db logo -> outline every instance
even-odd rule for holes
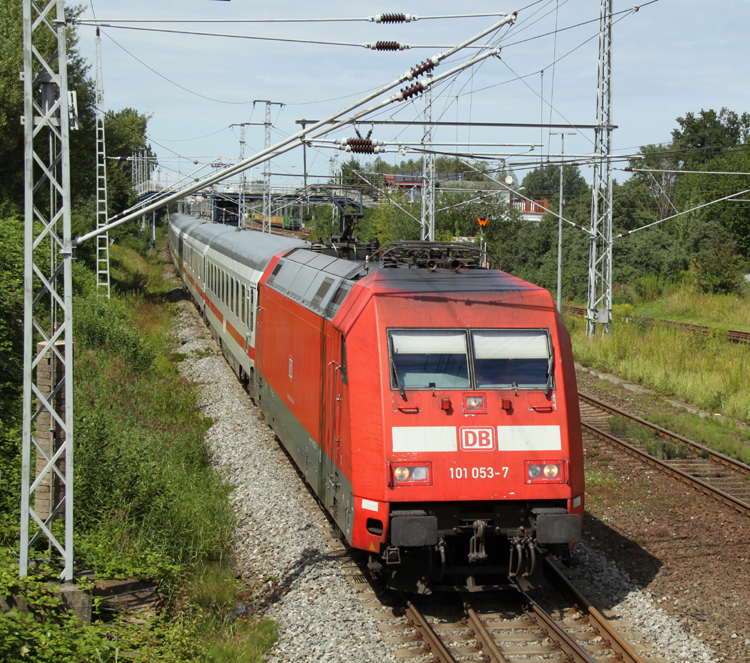
[[[486,428],[472,428],[462,427],[460,430],[460,447],[462,451],[493,451],[495,448],[495,438],[494,429],[490,427]]]

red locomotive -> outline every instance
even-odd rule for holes
[[[366,250],[367,260],[337,258],[320,245],[210,224],[175,214],[170,223],[170,244],[175,264],[233,367],[351,546],[370,553],[370,567],[384,575],[388,585],[426,593],[442,586],[492,587],[510,577],[528,577],[548,551],[562,556],[580,539],[584,482],[577,390],[569,335],[547,291],[500,271],[477,269],[471,245],[406,243]]]

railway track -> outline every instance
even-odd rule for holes
[[[395,634],[385,640],[403,647],[395,651],[397,658],[403,660],[430,656],[441,663],[455,663],[466,661],[484,661],[490,663],[506,663],[531,659],[560,660],[569,663],[610,663],[617,660],[626,663],[642,663],[643,659],[625,637],[575,589],[556,562],[549,562],[548,571],[572,598],[561,604],[559,594],[548,599],[557,605],[551,610],[542,607],[540,598],[512,591],[468,598],[464,596],[447,609],[447,616],[440,615],[428,617],[409,597],[402,597],[405,623],[387,625],[383,629]],[[547,598],[552,591],[550,586],[539,593]],[[649,660],[655,662],[663,659],[652,655]]]
[[[583,433],[614,446],[621,451],[677,479],[699,491],[746,515],[750,515],[750,483],[747,479],[750,474],[750,466],[715,451],[703,445],[667,430],[585,394],[579,392]],[[616,415],[652,431],[655,437],[684,445],[690,451],[690,457],[685,459],[664,460],[651,455],[635,443],[621,439],[607,431],[609,416]]]
[[[633,318],[650,326],[664,326],[676,328],[691,334],[708,337],[714,335],[725,335],[727,341],[742,344],[750,344],[750,332],[735,330],[724,330],[716,328],[688,323],[655,318],[642,317],[638,316]],[[562,309],[569,314],[578,317],[585,317],[587,309],[583,307],[578,307],[566,305]]]

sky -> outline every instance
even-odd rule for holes
[[[392,6],[357,0],[261,2],[246,0],[88,0],[82,19],[114,20],[165,19],[164,23],[130,24],[143,27],[358,44],[343,46],[177,34],[102,27],[102,57],[106,110],[132,108],[151,116],[148,127],[150,143],[159,160],[162,182],[201,168],[199,175],[211,173],[211,161],[238,161],[240,130],[229,126],[243,122],[263,123],[265,106],[253,100],[278,101],[272,108],[272,145],[297,131],[299,119],[323,119],[392,81],[417,64],[499,22],[498,13],[519,12],[516,21],[475,43],[500,45],[501,53],[434,87],[432,118],[447,121],[591,125],[596,123],[599,1],[595,0],[522,0],[517,5],[479,0],[471,2],[410,0],[406,5]],[[750,111],[750,88],[745,78],[750,49],[746,28],[750,14],[749,0],[724,0],[715,4],[690,0],[646,0],[635,13],[633,4],[615,0],[612,45],[613,155],[634,154],[641,145],[669,142],[678,117],[704,109]],[[498,155],[491,163],[502,167],[499,154],[531,153],[531,157],[502,156],[520,181],[531,166],[559,154],[561,137],[539,128],[435,127],[432,141],[462,144],[439,149]],[[419,18],[405,25],[370,22],[237,23],[243,19],[363,18],[396,10]],[[272,162],[273,185],[300,186],[302,179],[302,151],[299,147]],[[422,126],[371,126],[363,119],[359,132],[381,141],[420,142]],[[425,99],[389,104],[371,117],[412,122],[423,118]],[[308,149],[308,172],[313,182],[329,176],[333,154],[343,161],[351,155],[329,149]],[[565,136],[565,155],[591,155],[595,133],[591,129]],[[427,47],[380,53],[358,45],[381,39]],[[264,146],[264,126],[247,126],[245,154],[249,156]],[[80,51],[94,63],[94,26],[80,25]],[[476,49],[459,52],[436,67],[435,76],[482,52]],[[418,155],[398,152],[380,155],[391,164]],[[470,18],[430,19],[455,13],[496,15]],[[352,127],[330,134],[329,139],[355,137]],[[478,142],[526,144],[516,147],[469,145]],[[262,177],[261,166],[249,173],[252,181]],[[591,177],[580,156],[584,177]],[[175,23],[192,18],[201,23]],[[230,23],[205,23],[224,18]],[[614,171],[619,181],[628,175]]]

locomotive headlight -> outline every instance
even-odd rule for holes
[[[470,411],[484,410],[484,400],[482,396],[470,396],[466,398],[466,410]]]
[[[552,479],[558,476],[560,469],[558,465],[550,464],[546,464],[543,471],[546,478]]]
[[[392,485],[406,486],[419,485],[431,485],[431,464],[429,461],[418,464],[398,464],[394,463],[391,465],[392,477]]]
[[[396,467],[394,470],[394,479],[398,482],[403,482],[409,479],[410,472],[408,467]]]
[[[427,466],[417,466],[411,469],[411,477],[413,481],[426,481],[429,475]]]
[[[559,461],[526,461],[526,483],[567,483],[566,461],[561,460]]]

